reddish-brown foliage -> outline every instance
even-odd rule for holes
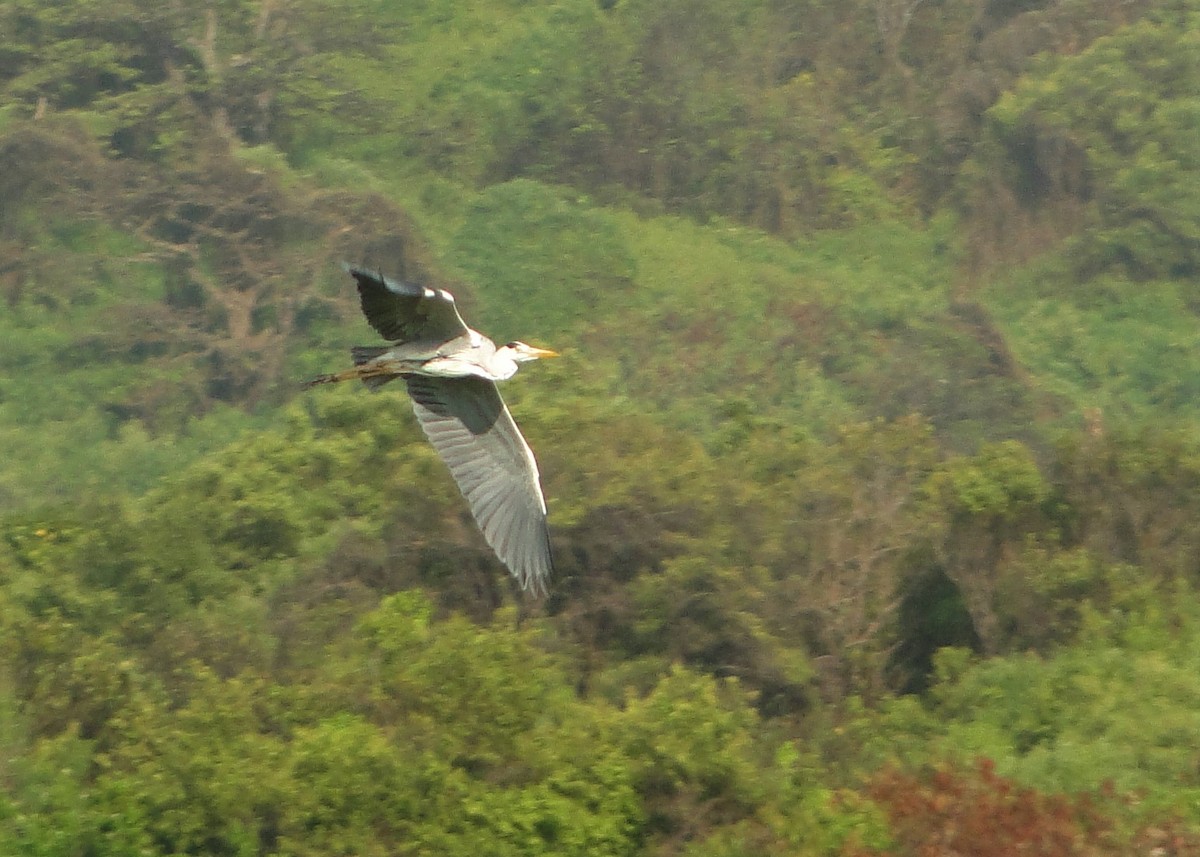
[[[1134,843],[1123,842],[1112,820],[1104,815],[1092,796],[1048,795],[998,775],[991,760],[980,760],[973,769],[960,769],[944,765],[916,774],[889,768],[875,775],[869,785],[869,796],[884,809],[890,824],[894,847],[884,852],[857,849],[846,853],[855,857],[886,854],[920,857],[1008,857],[1012,855],[1039,855],[1053,857],[1114,855],[1138,853],[1137,843],[1160,849],[1152,853],[1171,854],[1194,853],[1184,838],[1168,836],[1169,843],[1156,836],[1151,843],[1143,830]]]

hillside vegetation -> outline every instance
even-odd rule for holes
[[[0,853],[43,855],[945,855],[1200,854],[1200,106],[1200,4],[1194,0],[803,0],[472,0],[217,0],[204,4],[12,0],[0,12],[0,636]],[[373,341],[340,260],[455,291],[467,319],[500,341],[518,337],[565,352],[505,385],[505,395],[540,459],[559,569],[547,599],[522,598],[487,548],[399,390],[299,389],[304,378],[343,366],[349,345]]]

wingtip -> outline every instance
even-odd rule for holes
[[[544,567],[535,566],[522,568],[520,573],[515,575],[522,591],[529,594],[535,598],[541,598],[549,595],[549,583],[555,573],[552,555],[545,557],[548,564]]]
[[[530,574],[525,580],[521,582],[521,590],[533,598],[538,599],[546,597],[549,591],[548,584],[548,580],[546,577]]]
[[[419,297],[423,291],[426,297],[430,297],[434,294],[429,290],[385,275],[382,270],[369,268],[365,266],[342,262],[342,268],[356,280],[360,289],[367,284],[374,286],[381,286],[387,290],[405,297]],[[447,292],[446,296],[453,300]]]

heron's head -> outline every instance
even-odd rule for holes
[[[543,358],[559,357],[559,353],[548,349],[538,348],[519,341],[514,341],[508,343],[497,351],[505,353],[515,361],[520,362],[526,362]]]

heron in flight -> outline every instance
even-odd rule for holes
[[[351,348],[354,368],[314,378],[306,386],[360,379],[373,391],[396,378],[404,378],[415,414],[425,434],[451,472],[488,544],[525,590],[544,593],[552,565],[545,502],[534,455],[513,420],[494,383],[513,377],[521,363],[558,354],[517,341],[501,346],[464,324],[450,292],[397,281],[380,274],[346,265],[346,269],[356,281],[363,312],[368,322],[390,345]]]

